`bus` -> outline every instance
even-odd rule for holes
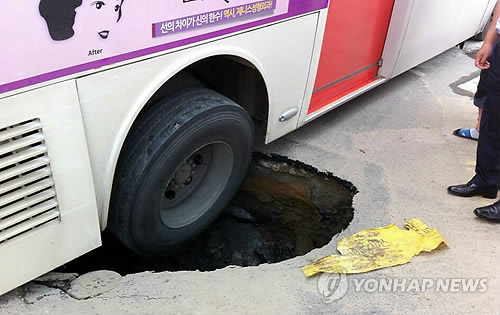
[[[251,157],[256,129],[264,131],[267,144],[277,139],[356,97],[481,32],[490,18],[496,0],[174,0],[169,1],[151,0],[28,0],[0,2],[0,252],[1,295],[101,245],[100,232],[107,228],[133,252],[146,256],[166,255],[205,229],[218,217],[236,192],[246,173]]]

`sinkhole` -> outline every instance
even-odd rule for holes
[[[221,217],[208,229],[176,252],[166,257],[149,258],[137,256],[122,245],[108,232],[103,232],[103,246],[70,262],[56,271],[82,273],[98,270],[113,270],[123,275],[147,271],[173,271],[190,270],[211,271],[231,265],[244,266],[255,266],[265,263],[275,263],[306,254],[313,249],[323,247],[338,233],[347,227],[352,220],[354,211],[352,206],[353,196],[358,192],[354,185],[327,172],[322,172],[309,165],[280,156],[255,153],[248,174],[236,195]]]

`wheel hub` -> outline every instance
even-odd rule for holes
[[[205,146],[192,153],[190,156],[179,165],[165,187],[164,193],[161,204],[162,218],[164,224],[172,228],[176,228],[184,226],[192,222],[205,212],[209,206],[215,201],[225,185],[231,173],[233,162],[231,148],[223,143],[213,143]]]
[[[194,167],[187,162],[189,161],[185,161],[180,167],[177,171],[172,181],[175,185],[182,184],[187,184],[188,181],[192,175],[192,170],[193,172]]]
[[[204,160],[203,155],[211,154],[209,148],[203,148],[184,161],[178,168],[168,184],[164,196],[167,200],[167,205],[171,206],[179,202],[190,194],[192,190],[196,189],[198,181],[195,179],[199,179],[203,176],[203,172],[207,165],[203,165]],[[198,172],[197,176],[194,175]],[[187,187],[191,185],[193,187]]]

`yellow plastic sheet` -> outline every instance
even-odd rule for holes
[[[325,257],[318,260],[314,263],[302,268],[305,275],[310,277],[318,273],[325,272],[335,273],[344,272],[350,274],[366,272],[382,268],[403,264],[410,262],[412,257],[424,251],[429,252],[439,247],[446,247],[447,243],[438,231],[430,228],[419,219],[413,219],[405,223],[406,230],[399,229],[395,224],[384,227],[363,230],[351,236],[339,241],[337,248],[341,255],[334,255]]]

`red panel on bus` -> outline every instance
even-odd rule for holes
[[[338,83],[329,88],[321,90],[313,94],[311,101],[311,104],[309,108],[309,113],[313,112],[329,104],[333,101],[339,99],[360,88],[369,83],[374,81],[378,71],[378,67],[372,67],[372,68],[357,74],[348,79]]]
[[[361,77],[365,82],[371,82],[376,75],[378,68],[376,64],[381,58],[394,3],[394,0],[331,0],[318,71],[314,88],[316,94],[320,92],[321,96],[314,95],[310,105],[309,112],[314,111],[337,99],[347,91],[353,88],[362,86]]]

